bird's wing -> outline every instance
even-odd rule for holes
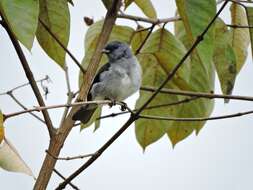
[[[87,99],[89,101],[93,100],[92,99],[92,97],[90,91],[93,85],[96,83],[100,82],[100,77],[102,72],[103,73],[104,71],[108,71],[110,66],[111,66],[109,62],[107,63],[102,66],[101,66],[96,75],[94,78],[94,79],[91,86],[90,87]]]

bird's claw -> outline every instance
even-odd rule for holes
[[[120,102],[121,104],[121,111],[126,111],[127,107],[127,104],[124,102]]]
[[[116,100],[110,100],[112,101],[108,104],[110,108],[116,105]]]

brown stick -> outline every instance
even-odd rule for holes
[[[124,14],[121,13],[120,15],[119,13],[117,17],[119,18],[131,20],[135,21],[139,21],[153,24],[155,25],[163,23],[173,22],[181,20],[182,19],[178,16],[173,17],[169,18],[161,19],[153,19],[141,17],[132,15]]]
[[[253,101],[253,97],[249,96],[230,95],[215,94],[211,93],[200,92],[186,91],[181,90],[169,89],[164,88],[160,90],[160,93],[169,94],[179,95],[186,96],[198,97],[203,98],[207,98],[212,99],[214,98],[219,99],[223,99],[240,100],[249,101]],[[144,86],[140,88],[142,89],[141,90],[147,91],[154,92],[158,89],[157,88]]]
[[[149,115],[140,115],[139,118],[155,120],[159,120],[172,121],[179,121],[186,122],[203,121],[215,120],[226,119],[231,118],[238,117],[246,115],[253,114],[253,110],[249,110],[251,111],[242,112],[231,114],[224,115],[211,117],[207,117],[193,118],[183,118],[169,117],[165,117]]]
[[[102,30],[98,40],[96,49],[93,55],[90,63],[84,76],[85,78],[85,84],[82,85],[79,95],[78,100],[84,100],[86,97],[93,78],[95,74],[102,56],[102,52],[101,52],[109,38],[111,31],[116,20],[117,13],[119,9],[121,2],[120,0],[114,0],[114,1],[111,7],[107,12]],[[63,145],[69,133],[74,126],[74,122],[72,119],[73,114],[80,108],[78,106],[72,108],[63,123],[57,131],[57,135],[50,142],[48,151],[57,158]],[[34,187],[34,190],[45,190],[50,179],[54,167],[57,161],[50,156],[51,155],[46,155],[45,159]]]

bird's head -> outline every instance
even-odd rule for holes
[[[132,53],[130,48],[129,45],[123,42],[117,41],[113,41],[109,43],[108,43],[102,51],[104,53],[107,55],[110,61],[114,61],[118,60],[122,58],[130,58],[132,57]]]

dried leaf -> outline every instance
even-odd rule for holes
[[[35,178],[31,170],[26,164],[18,153],[17,151],[11,143],[5,138],[1,146],[0,147],[0,167],[8,171],[16,172],[20,172],[31,176],[34,178]]]
[[[246,60],[248,52],[248,47],[250,42],[249,31],[248,29],[242,28],[233,28],[231,29],[232,33],[232,46],[234,50],[236,55],[236,59],[237,69],[236,68],[237,73],[239,73]],[[230,7],[232,23],[230,24],[235,25],[248,26],[247,17],[244,8],[239,5],[235,3],[232,3],[231,7]]]

